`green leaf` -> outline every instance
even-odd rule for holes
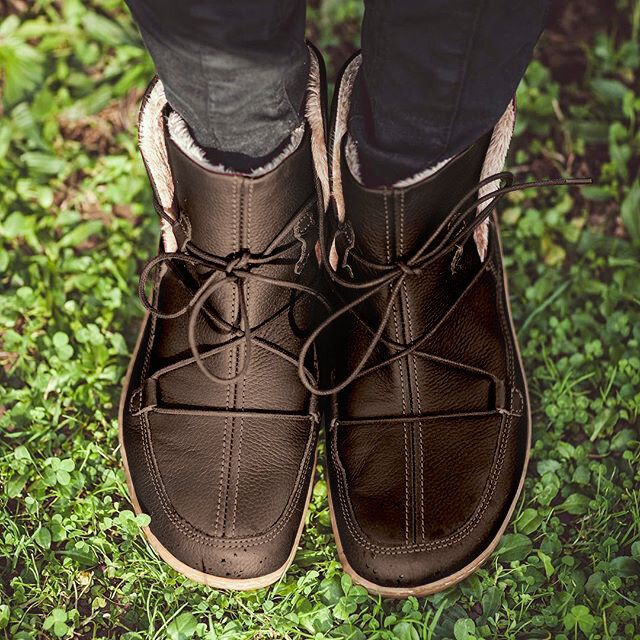
[[[576,605],[571,608],[570,612],[565,615],[564,619],[565,629],[569,630],[577,625],[585,635],[589,636],[595,625],[595,619],[586,606],[582,605]]]
[[[538,556],[543,563],[543,564],[547,578],[551,577],[555,572],[555,570],[551,561],[551,558],[541,550],[538,550],[537,553]]]
[[[49,549],[51,545],[51,534],[48,528],[44,527],[40,527],[37,531],[34,537],[38,545],[45,549]]]
[[[343,594],[342,588],[340,582],[339,576],[332,576],[334,577],[324,579],[320,584],[319,591],[320,599],[324,604],[333,605],[337,603]]]
[[[502,600],[502,592],[497,586],[491,586],[484,592],[481,602],[482,608],[485,618],[491,617],[497,613],[500,607]]]
[[[600,97],[605,102],[614,105],[620,106],[625,95],[629,90],[621,81],[604,78],[596,78],[591,81],[591,86],[596,96]]]
[[[351,588],[353,583],[351,578],[348,574],[344,573],[343,573],[341,577],[341,587],[344,594],[347,595],[349,592]]]
[[[583,515],[589,510],[590,498],[578,493],[572,493],[560,506],[560,508],[573,515]]]
[[[80,542],[76,542],[75,544],[70,543],[64,551],[58,552],[63,556],[71,558],[76,562],[83,566],[90,567],[96,564],[97,560],[95,553],[86,543]]]
[[[10,618],[11,611],[9,606],[3,603],[0,607],[0,629],[5,629],[8,625]]]
[[[333,609],[333,613],[336,618],[340,620],[348,621],[357,608],[357,604],[358,603],[346,596],[343,596],[338,602]]]
[[[126,43],[129,39],[126,33],[119,24],[112,20],[93,12],[87,12],[82,19],[82,25],[90,36],[97,41],[105,43],[112,46],[117,46]]]
[[[26,152],[22,154],[21,159],[25,164],[28,170],[34,174],[55,175],[62,173],[66,166],[65,160],[50,154],[35,151],[33,152]]]
[[[520,533],[527,535],[529,535],[538,529],[542,522],[542,518],[536,510],[531,508],[527,508],[521,513],[516,522],[517,528]]]
[[[167,626],[167,634],[171,640],[186,640],[194,635],[197,628],[197,621],[193,614],[187,612],[179,615]]]
[[[20,212],[12,212],[2,221],[2,231],[4,236],[8,238],[18,238],[23,237],[27,226],[31,226],[32,222]]]
[[[503,562],[511,562],[526,559],[532,548],[532,544],[530,539],[526,536],[522,534],[508,534],[503,537],[497,552]]]
[[[104,229],[104,225],[101,221],[94,220],[79,223],[73,230],[72,230],[64,234],[60,240],[59,245],[62,247],[75,247],[85,242],[93,235],[97,234]]]
[[[67,334],[62,332],[56,332],[52,338],[52,342],[56,349],[61,349],[65,347],[69,344],[69,338]]]
[[[55,474],[57,483],[62,486],[66,486],[70,484],[71,478],[69,473],[63,469],[58,469]]]
[[[13,455],[16,460],[26,460],[24,461],[32,460],[28,449],[24,446],[20,444],[14,451]]]
[[[141,513],[136,515],[135,519],[136,523],[140,528],[147,527],[149,526],[151,522],[151,517],[147,514]]]
[[[460,589],[463,594],[470,596],[477,600],[481,597],[482,593],[482,585],[480,580],[476,574],[472,574],[460,583]]]
[[[640,180],[636,180],[629,190],[621,205],[620,211],[621,219],[634,243],[640,244]]]
[[[68,628],[65,623],[67,620],[67,612],[60,608],[54,608],[44,621],[43,626],[44,630],[53,630],[55,635],[59,637],[66,634]]]
[[[469,618],[461,618],[456,621],[454,627],[454,634],[455,640],[472,640],[475,636],[475,624],[473,620]]]
[[[625,577],[631,577],[640,575],[640,562],[629,556],[620,556],[613,559],[610,564],[611,568],[617,575]]]
[[[23,40],[17,32],[8,37],[0,37],[0,81],[3,80],[4,89],[0,93],[6,105],[13,105],[21,100],[41,84],[44,73],[44,55],[40,51]],[[17,16],[9,16],[4,23]]]
[[[398,623],[394,626],[392,630],[395,637],[399,640],[421,640],[417,630],[411,623],[404,621]]]
[[[7,482],[6,487],[6,493],[9,498],[14,498],[20,495],[28,479],[28,474],[20,474],[14,476]]]
[[[69,458],[65,458],[65,459],[60,460],[58,468],[63,470],[69,472],[73,471],[75,468],[75,463],[73,459]]]
[[[333,617],[328,607],[322,606],[302,617],[302,622],[309,632],[314,633],[326,633],[333,627]]]

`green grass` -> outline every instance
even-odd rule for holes
[[[640,438],[638,434],[640,398],[640,89],[640,1],[563,2],[519,91],[520,118],[511,163],[522,176],[592,175],[597,183],[579,193],[564,189],[515,194],[503,208],[503,228],[515,315],[533,399],[534,445],[525,491],[505,540],[484,567],[457,587],[428,598],[396,602],[370,597],[341,572],[330,530],[325,484],[321,474],[315,487],[309,521],[294,566],[277,586],[251,594],[222,593],[189,582],[162,563],[147,546],[129,504],[117,448],[116,411],[122,380],[142,312],[135,293],[140,263],[155,251],[158,225],[134,136],[137,102],[153,70],[120,0],[6,0],[0,4],[0,416],[0,638],[218,638],[327,638],[421,640],[432,638],[640,638]],[[327,0],[310,8],[313,37],[329,55],[332,74],[352,45],[361,8],[355,1]]]

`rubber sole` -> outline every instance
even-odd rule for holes
[[[313,474],[311,478],[307,494],[306,503],[292,549],[285,563],[276,570],[266,575],[253,578],[241,579],[235,579],[213,575],[198,570],[186,564],[173,555],[159,540],[152,532],[149,526],[142,528],[145,536],[150,545],[165,562],[178,572],[191,580],[217,589],[228,590],[249,591],[263,588],[275,583],[282,578],[292,563],[302,535],[311,498],[314,484],[317,461],[317,447],[313,463]],[[123,437],[125,404],[131,373],[141,345],[145,326],[150,316],[147,312],[143,321],[127,371],[120,400],[118,419],[119,424],[118,435],[121,456],[131,503],[136,514],[144,513],[137,498],[129,469]]]
[[[527,425],[527,446],[523,468],[516,493],[513,499],[506,516],[498,532],[487,547],[470,562],[462,568],[450,575],[433,582],[413,587],[402,588],[379,585],[358,574],[349,563],[342,546],[336,522],[331,495],[330,482],[327,483],[331,521],[339,558],[345,572],[352,578],[354,582],[364,587],[370,594],[390,598],[402,599],[412,596],[419,597],[431,595],[444,590],[462,581],[478,569],[488,558],[498,545],[511,519],[524,486],[530,455],[532,431],[532,423],[528,389],[523,364],[509,302],[509,293],[506,273],[503,268],[503,288],[510,328],[514,337],[515,351],[523,375],[524,387],[528,418]],[[496,226],[496,234],[500,255],[502,255],[502,246],[497,218],[493,216],[492,221]]]

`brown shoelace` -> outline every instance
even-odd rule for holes
[[[370,367],[364,368],[375,348],[381,341],[401,287],[406,278],[418,276],[435,261],[457,248],[451,264],[454,270],[466,242],[477,228],[488,219],[501,199],[509,193],[525,189],[572,185],[580,186],[592,183],[590,178],[576,178],[535,181],[514,184],[514,175],[510,172],[500,172],[484,179],[467,192],[452,209],[425,242],[407,259],[388,264],[372,262],[354,254],[350,254],[362,265],[379,275],[365,282],[354,282],[340,276],[329,264],[325,231],[325,212],[321,209],[319,238],[322,258],[329,276],[337,284],[348,289],[365,292],[332,313],[317,326],[304,343],[298,358],[298,373],[303,384],[312,393],[323,396],[338,393],[358,378],[390,364],[415,352],[429,337],[428,333],[409,345],[405,345],[394,355]],[[373,338],[355,367],[342,381],[329,388],[321,389],[308,377],[304,364],[308,352],[320,334],[328,328],[338,319],[388,286],[391,290],[379,326],[373,333]],[[353,231],[348,222],[338,226],[331,243],[336,243],[338,235],[344,232],[348,245],[340,259],[341,267],[347,268],[348,253],[354,244]],[[505,186],[497,188],[469,203],[470,199],[483,187],[496,182],[504,182]],[[446,360],[446,363],[465,369],[474,369],[465,365]],[[478,205],[489,202],[481,212],[477,212]],[[421,354],[442,361],[442,359],[421,352]]]
[[[303,284],[260,274],[256,270],[265,265],[284,264],[296,264],[295,273],[300,272],[306,258],[307,244],[295,231],[295,225],[308,207],[308,202],[302,208],[261,254],[252,254],[247,248],[225,257],[216,256],[195,246],[189,239],[185,241],[180,251],[172,253],[161,253],[147,262],[140,276],[138,294],[143,305],[151,314],[161,319],[173,319],[190,312],[188,323],[188,340],[194,361],[205,376],[212,381],[219,384],[233,383],[245,376],[250,366],[253,343],[257,342],[262,347],[284,358],[288,361],[297,364],[295,357],[291,357],[277,346],[255,337],[249,319],[245,285],[253,281],[269,284],[276,287],[288,289],[294,294],[309,295],[317,299],[328,312],[330,308],[328,301],[316,290]],[[174,312],[164,312],[149,302],[145,290],[151,273],[160,265],[166,265],[178,272],[178,268],[186,266],[196,269],[198,273],[206,275],[205,280],[199,285],[186,305]],[[241,368],[233,377],[221,377],[211,372],[205,364],[205,358],[220,350],[216,348],[206,353],[200,351],[196,336],[196,326],[199,315],[204,312],[211,321],[209,324],[221,334],[230,334],[236,339],[229,342],[225,348],[235,348],[239,339],[243,344],[244,357]],[[229,323],[213,311],[207,310],[205,306],[214,292],[226,285],[235,286],[238,294],[239,308],[236,322]],[[293,230],[302,247],[301,256],[296,260],[288,257],[295,243],[281,244],[286,235]],[[303,363],[302,368],[305,372],[305,380],[310,375]],[[295,303],[292,299],[290,311]],[[160,213],[166,219],[166,214]]]

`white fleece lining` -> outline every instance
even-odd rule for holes
[[[448,164],[453,157],[449,157],[422,171],[408,178],[403,179],[395,183],[393,186],[400,188],[411,186],[435,174],[442,168]]]
[[[138,135],[140,150],[149,174],[151,182],[160,204],[169,218],[175,219],[175,213],[172,209],[174,197],[174,186],[169,163],[164,134],[163,111],[167,103],[161,80],[157,80],[141,106]],[[309,48],[311,64],[305,109],[306,120],[311,128],[311,144],[314,161],[321,187],[324,207],[328,206],[329,196],[329,183],[323,117],[321,104],[320,69],[318,61],[313,50]],[[168,117],[168,128],[170,136],[188,156],[210,169],[221,172],[227,172],[226,167],[213,165],[206,160],[205,155],[193,139],[183,119],[173,111]],[[253,171],[249,177],[256,177],[266,174],[277,166],[299,146],[304,134],[305,123],[293,132],[290,143],[279,155],[264,166]],[[177,242],[169,223],[162,219],[161,226],[163,247],[166,252],[176,252]]]
[[[328,207],[330,195],[328,160],[322,101],[322,93],[325,88],[321,86],[320,67],[319,62],[314,51],[310,47],[310,71],[305,110],[305,115],[311,129],[311,143],[312,153],[316,173],[320,182],[324,209]]]
[[[221,164],[213,164],[207,159],[204,151],[193,138],[185,121],[177,112],[171,112],[168,117],[167,127],[170,137],[183,152],[193,160],[207,169],[219,173],[233,174],[238,172]],[[305,124],[303,123],[293,131],[286,146],[280,153],[264,165],[244,174],[248,177],[259,177],[273,170],[278,166],[298,148],[305,132]]]
[[[170,218],[175,219],[175,214],[172,209],[174,194],[174,189],[163,132],[163,116],[162,112],[166,104],[166,97],[162,83],[158,79],[141,107],[138,128],[138,136],[140,151],[146,165],[152,185],[161,206]],[[177,243],[171,227],[167,221],[162,218],[161,225],[162,242],[166,252],[175,252],[177,248]]]
[[[331,188],[335,203],[338,220],[343,223],[345,217],[345,206],[343,193],[340,166],[340,149],[342,141],[347,131],[347,124],[354,81],[361,64],[362,56],[358,55],[352,60],[344,71],[338,89],[338,97],[335,127],[332,150],[332,181]]]
[[[506,158],[515,127],[516,105],[515,99],[510,102],[502,116],[494,128],[480,176],[480,181],[503,170]],[[475,230],[474,239],[482,262],[487,256],[490,218]],[[481,197],[500,186],[497,180],[480,188],[477,196]],[[490,200],[478,206],[478,214],[490,204]]]
[[[341,176],[340,165],[341,142],[347,133],[347,123],[354,81],[361,64],[360,54],[349,65],[345,70],[338,91],[338,101],[332,151],[332,192],[336,205],[337,216],[341,223],[345,220],[346,215]],[[481,180],[503,169],[515,123],[515,101],[512,101],[494,128],[480,175]],[[348,138],[345,147],[345,156],[347,164],[355,179],[362,182],[356,143]],[[451,160],[445,160],[430,168],[393,185],[397,188],[409,187],[434,174],[445,166]],[[474,231],[474,238],[480,259],[484,261],[487,255],[489,219]],[[481,197],[500,185],[495,182],[480,188],[478,197]],[[338,257],[334,246],[331,246],[330,263],[335,269]],[[486,202],[478,207],[478,214],[490,203]]]

